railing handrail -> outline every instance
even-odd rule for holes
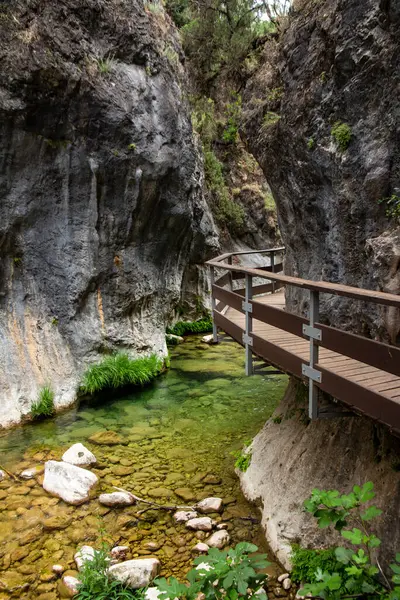
[[[229,253],[226,253],[215,258],[211,260],[214,261],[220,261],[233,256],[245,255],[256,254],[273,253],[285,251],[285,246],[280,246],[282,247],[277,247],[273,248],[258,250],[253,250],[237,251]],[[207,261],[209,262],[205,264],[209,264],[211,261]]]
[[[225,269],[229,271],[234,271],[253,276],[279,282],[301,288],[324,293],[347,297],[358,300],[366,301],[400,308],[400,296],[386,292],[370,290],[346,285],[320,281],[314,281],[270,272],[266,272],[256,268],[246,267],[230,264],[222,261],[231,256],[239,253],[232,252],[224,254],[206,262],[208,266]],[[261,251],[240,252],[242,254],[249,254],[284,251],[284,248],[274,248]]]

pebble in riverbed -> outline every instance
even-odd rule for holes
[[[135,500],[132,495],[125,491],[118,491],[116,492],[100,494],[99,499],[99,503],[109,507],[121,507],[134,505],[136,501]]]
[[[88,466],[96,463],[97,462],[96,458],[93,453],[88,450],[82,443],[77,443],[72,446],[64,453],[62,457],[62,461],[78,466]]]
[[[223,509],[223,502],[221,498],[213,497],[208,497],[198,503],[195,507],[198,512],[206,514],[208,513],[221,512]]]
[[[181,511],[177,511],[174,515],[174,518],[177,523],[184,523],[197,517],[197,512],[191,511],[187,511],[179,510]]]
[[[206,544],[211,547],[221,549],[225,547],[230,541],[230,537],[227,531],[225,530],[221,530],[214,533],[206,540]]]
[[[194,518],[187,521],[186,523],[186,527],[197,531],[211,531],[213,527],[214,523],[214,522],[211,518],[207,517],[197,517],[199,518]]]

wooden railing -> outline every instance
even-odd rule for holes
[[[324,348],[384,372],[397,377],[391,377],[393,390],[400,375],[400,348],[319,323],[319,306],[320,294],[332,294],[358,300],[400,308],[400,296],[383,292],[363,289],[321,281],[313,281],[284,275],[282,259],[285,249],[281,247],[261,251],[225,254],[207,262],[211,271],[212,292],[213,334],[216,342],[218,327],[244,346],[246,355],[246,374],[252,374],[252,354],[262,358],[283,371],[309,382],[309,418],[318,418],[318,389],[324,391],[355,409],[391,426],[400,432],[400,378],[398,398],[376,391],[376,385],[362,385],[341,374],[335,366],[335,361],[323,365],[319,364],[319,348]],[[293,286],[309,291],[310,306],[308,318],[303,317],[254,299],[258,295],[276,292],[279,288]],[[298,355],[267,339],[253,330],[253,319],[308,341],[309,345],[309,354],[307,363]],[[261,268],[250,268],[234,262],[251,253],[267,255],[269,264]],[[243,327],[229,319],[229,308],[233,308],[244,315]],[[260,278],[268,282],[253,286],[253,278]],[[240,280],[244,280],[244,287],[237,287]],[[216,279],[216,270],[224,272]]]

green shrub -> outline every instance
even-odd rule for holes
[[[162,371],[162,360],[155,355],[136,359],[131,359],[126,353],[120,352],[105,358],[99,363],[91,365],[84,374],[80,388],[85,393],[93,394],[104,389],[113,388],[117,388],[129,385],[135,385],[142,386],[152,381]]]
[[[308,149],[310,150],[314,149],[315,145],[315,142],[313,138],[312,137],[308,139],[307,144]]]
[[[275,124],[281,119],[280,115],[274,112],[270,111],[269,111],[264,115],[263,122],[263,126],[262,124],[263,129],[266,129]]]
[[[54,415],[54,393],[49,385],[45,385],[40,389],[39,393],[38,400],[32,404],[31,409],[31,415],[34,419],[38,419],[48,417]]]
[[[304,582],[313,583],[317,582],[316,573],[319,568],[324,571],[338,572],[344,568],[336,559],[334,549],[308,549],[302,548],[298,545],[293,545],[291,558],[293,567],[291,574],[291,578],[293,582],[298,583]]]
[[[241,113],[242,106],[241,99],[240,95],[233,94],[233,102],[227,104],[226,115],[226,125],[222,137],[223,141],[231,144],[236,143],[238,136],[239,125]]]
[[[100,59],[102,58],[97,59],[97,65],[100,73],[104,75],[109,73],[111,70],[113,59],[112,57],[108,57]]]
[[[395,563],[388,565],[381,565],[377,558],[376,550],[381,544],[381,540],[375,535],[371,522],[382,514],[382,511],[370,503],[375,496],[373,482],[368,482],[361,486],[355,485],[350,493],[341,495],[338,490],[313,490],[310,498],[304,502],[305,509],[315,516],[321,529],[332,526],[339,531],[347,546],[332,548],[337,565],[330,558],[325,565],[318,565],[314,573],[308,573],[309,580],[298,593],[298,595],[315,597],[327,600],[339,600],[343,598],[379,598],[383,600],[398,600],[400,596],[400,553],[395,554]],[[390,581],[386,574],[389,565],[393,573]]]
[[[93,560],[88,560],[84,561],[82,569],[78,576],[80,583],[77,595],[74,596],[75,600],[140,600],[144,598],[144,591],[140,590],[133,591],[119,582],[109,579],[107,572],[110,560],[108,551],[106,546],[104,545],[101,550],[95,550]]]
[[[177,598],[181,600],[195,600],[200,595],[207,600],[231,600],[257,598],[257,600],[267,600],[266,593],[260,591],[268,576],[258,571],[265,569],[269,564],[266,560],[266,555],[248,556],[258,550],[257,546],[246,542],[241,542],[234,548],[224,551],[212,547],[207,554],[194,559],[194,565],[205,567],[191,570],[187,575],[188,585],[181,583],[176,579],[172,577],[168,581],[164,578],[158,579],[154,582],[160,593],[159,600],[173,600]]]
[[[334,139],[340,151],[344,152],[348,147],[350,143],[352,136],[351,128],[346,124],[338,121],[331,127],[331,135]]]
[[[252,456],[250,452],[240,451],[231,452],[235,459],[234,467],[238,469],[242,472],[246,472],[250,465]]]
[[[400,220],[400,196],[396,195],[397,194],[393,194],[389,197],[383,198],[378,201],[379,205],[383,203],[387,206],[385,212],[387,217],[391,218],[397,221]]]
[[[176,323],[175,325],[166,329],[166,333],[175,335],[182,336],[190,334],[194,334],[207,333],[212,332],[212,321],[211,317],[207,317],[194,322],[184,321]]]

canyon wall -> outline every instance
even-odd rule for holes
[[[127,349],[132,355],[165,354],[165,323],[182,297],[193,300],[203,296],[208,287],[202,263],[217,252],[218,240],[214,222],[203,196],[203,167],[192,133],[189,110],[184,97],[184,79],[179,41],[168,19],[159,19],[139,1],[118,0],[80,0],[44,2],[10,2],[1,8],[0,33],[0,257],[0,427],[18,422],[37,398],[40,387],[47,383],[54,387],[56,407],[73,403],[84,367],[114,349]]]

